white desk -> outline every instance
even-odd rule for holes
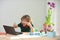
[[[21,35],[12,35],[8,34],[3,36],[3,35],[0,36],[0,40],[58,40],[58,38],[56,37],[52,38],[46,37],[34,36],[29,36],[29,33],[24,33]]]

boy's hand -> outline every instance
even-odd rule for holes
[[[14,28],[17,28],[18,27],[15,22],[13,25]]]
[[[29,27],[33,27],[32,26],[30,22],[27,22],[27,24]]]
[[[33,28],[31,23],[29,22],[25,22],[25,24],[29,26],[31,30],[31,32],[34,32],[34,28]]]
[[[27,24],[30,28],[32,33],[33,31],[34,33],[34,29],[29,21],[28,23],[27,21]]]

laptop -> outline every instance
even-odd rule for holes
[[[22,34],[22,32],[16,32],[14,28],[15,27],[4,25],[3,26],[7,34],[11,34],[15,35]]]

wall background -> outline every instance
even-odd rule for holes
[[[0,0],[0,30],[1,32],[4,31],[2,24],[3,26],[3,24],[12,26],[14,22],[15,23],[16,21],[17,25],[20,21],[21,16],[24,16],[22,15],[27,14],[31,16],[34,26],[40,29],[42,28],[42,24],[44,23],[46,14],[46,4],[45,6],[46,2],[47,1],[41,0]]]
[[[27,14],[31,16],[34,26],[34,27],[39,29],[39,30],[43,28],[43,24],[45,21],[45,17],[47,14],[47,8],[48,10],[47,2],[50,0],[0,0],[0,32],[5,32],[3,27],[4,23],[5,25],[9,25],[12,26],[14,24],[12,23],[17,23],[17,25],[20,21],[21,16],[24,16],[22,15]],[[60,7],[59,5],[60,1],[58,0],[51,0],[49,1],[54,1],[56,4],[55,12],[54,13],[56,14],[53,14],[52,19],[55,23],[56,25],[55,26],[55,30],[57,33],[57,35],[60,35],[60,31],[59,33],[60,26],[59,28],[60,24],[60,20],[59,22],[60,18],[59,20],[60,14],[58,13],[60,13],[59,9],[60,10],[59,6]],[[18,28],[15,30],[19,31],[21,29]]]

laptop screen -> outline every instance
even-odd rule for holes
[[[3,25],[4,29],[5,29],[6,33],[13,34],[11,33],[15,33],[14,27],[10,26]]]

